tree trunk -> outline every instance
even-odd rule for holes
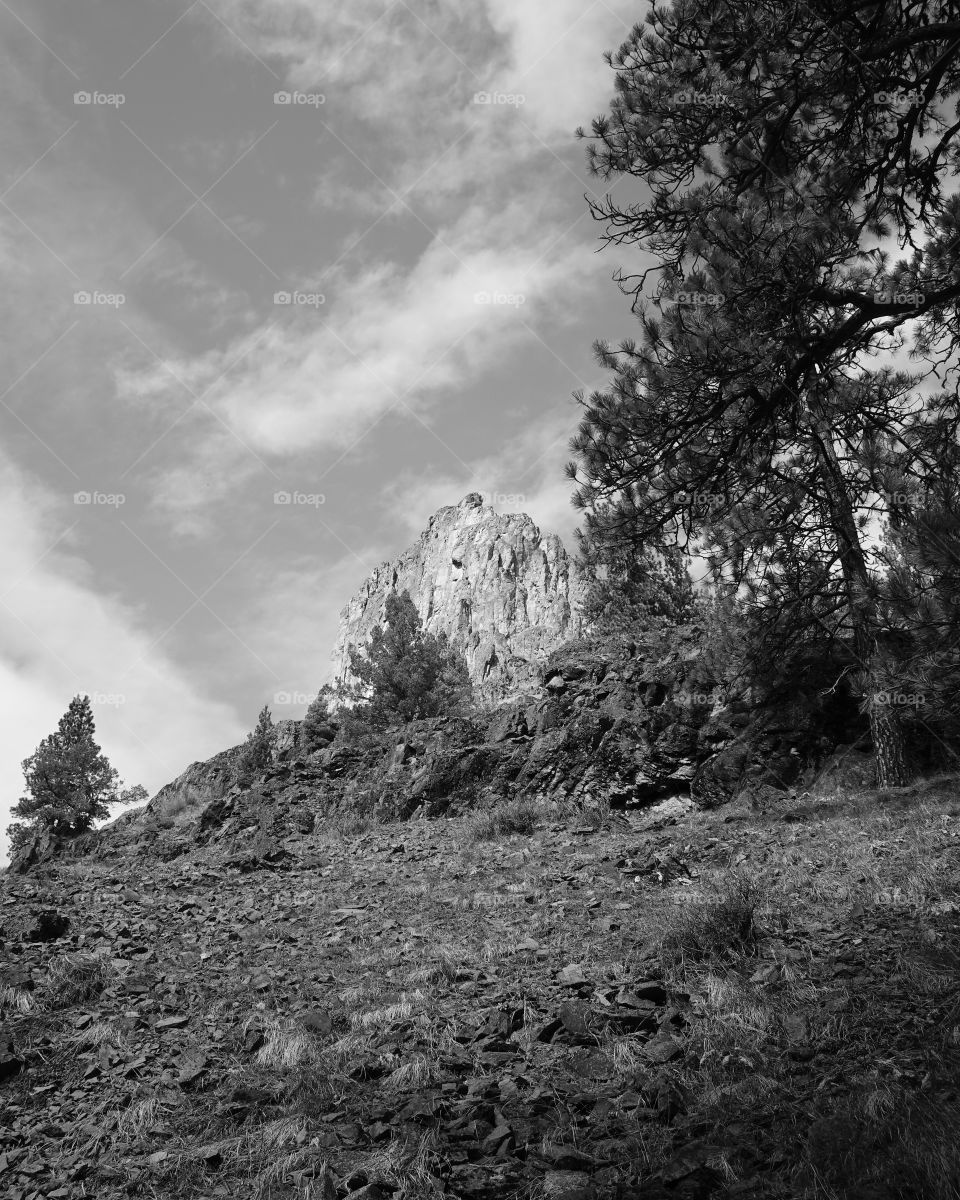
[[[895,679],[891,678],[888,661],[877,646],[878,622],[874,605],[869,596],[869,575],[853,512],[841,467],[836,455],[831,428],[822,411],[812,400],[808,408],[813,445],[819,461],[826,499],[837,539],[854,637],[854,653],[860,665],[876,762],[878,787],[898,787],[908,783],[911,776],[906,764],[906,740],[902,722],[896,708],[888,702],[897,691]]]
[[[905,741],[902,723],[895,712],[888,706],[872,703],[869,711],[871,734],[875,750],[877,770],[877,783],[880,788],[897,787],[905,785],[910,778],[905,761]]]

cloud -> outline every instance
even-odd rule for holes
[[[163,467],[153,484],[157,508],[176,515],[180,532],[201,531],[204,523],[191,524],[193,510],[223,501],[267,462],[321,448],[348,449],[362,439],[386,413],[419,418],[531,338],[531,325],[544,317],[564,320],[563,298],[572,279],[586,274],[590,251],[580,243],[562,244],[546,206],[535,206],[518,199],[504,205],[497,229],[483,233],[484,211],[471,207],[437,235],[409,272],[393,264],[375,263],[358,273],[341,272],[330,282],[331,305],[280,306],[268,323],[225,350],[161,367],[151,362],[141,375],[126,370],[117,383],[132,400],[182,392],[175,380],[184,380],[195,394],[206,397],[180,422],[191,435],[185,460]]]
[[[64,514],[60,502],[5,458],[0,458],[0,505],[6,517],[0,530],[0,552],[6,568],[0,598],[0,720],[4,729],[4,754],[0,765],[0,856],[6,855],[6,828],[10,806],[22,795],[23,779],[19,764],[53,730],[74,694],[89,694],[93,699],[98,741],[127,784],[142,783],[152,793],[190,764],[240,740],[244,729],[231,705],[208,695],[155,642],[143,612],[101,592],[96,576],[77,554],[76,509]]]
[[[399,168],[407,183],[433,159],[477,124],[476,93],[491,92],[520,97],[519,102],[489,106],[483,117],[520,117],[544,150],[559,143],[568,146],[575,127],[588,124],[613,93],[612,73],[602,61],[603,52],[624,42],[636,17],[635,5],[624,0],[606,0],[585,7],[577,0],[554,0],[547,8],[538,0],[485,0],[478,5],[425,2],[384,4],[370,0],[356,0],[347,8],[326,0],[213,0],[210,4],[224,24],[218,40],[233,53],[253,52],[282,70],[290,86],[323,89],[329,106],[341,97],[344,109],[368,126],[367,139],[381,137],[388,162],[378,169]],[[483,175],[502,172],[532,153],[528,145],[518,161],[515,148],[501,153],[502,138],[517,143],[506,120],[493,123],[497,135],[488,140],[481,128],[482,155],[470,155],[473,133],[458,153],[461,169],[452,171],[449,159],[437,186],[466,182],[468,162],[484,164]]]
[[[581,0],[552,0],[547,10],[539,0],[483,0],[491,25],[509,46],[509,62],[497,83],[501,91],[525,96],[520,115],[527,118],[539,136],[549,142],[568,141],[577,126],[588,126],[593,116],[605,107],[614,90],[612,71],[603,63],[603,52],[617,48],[626,39],[636,18],[636,4],[615,0],[584,6]]]
[[[505,440],[503,448],[494,454],[482,456],[466,464],[463,472],[434,475],[426,480],[405,472],[387,488],[383,496],[383,514],[400,518],[411,542],[425,527],[430,516],[440,507],[458,503],[467,492],[476,491],[499,512],[524,512],[531,516],[543,533],[557,533],[572,551],[578,515],[570,503],[573,488],[562,472],[566,446],[575,429],[577,414],[570,410],[557,412],[549,419],[535,419]]]

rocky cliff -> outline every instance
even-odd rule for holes
[[[492,702],[528,689],[535,682],[535,669],[558,645],[581,634],[580,598],[581,585],[561,540],[553,534],[544,535],[526,514],[499,514],[477,494],[472,492],[457,505],[441,508],[432,518],[417,542],[395,560],[378,566],[342,612],[339,636],[333,654],[337,681],[349,680],[349,645],[362,646],[383,618],[388,594],[408,590],[428,633],[445,634],[464,656],[475,688],[481,697]]]

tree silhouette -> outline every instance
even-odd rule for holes
[[[71,701],[55,732],[43,739],[33,754],[22,762],[27,792],[12,809],[12,815],[23,818],[25,822],[10,827],[11,839],[15,845],[24,841],[33,830],[46,829],[58,836],[74,836],[90,829],[94,822],[109,815],[108,805],[140,799],[146,794],[140,785],[126,792],[119,792],[118,772],[112,767],[94,739],[95,726],[88,696],[77,695]]]
[[[876,355],[901,343],[907,321],[918,352],[947,361],[960,349],[957,158],[960,125],[948,111],[960,88],[960,22],[928,22],[924,5],[907,1],[865,7],[854,0],[793,6],[770,0],[748,6],[679,0],[657,8],[609,61],[616,71],[616,98],[592,128],[591,167],[602,179],[629,174],[649,189],[640,201],[620,206],[610,197],[590,205],[610,244],[638,247],[650,265],[636,275],[617,274],[639,320],[640,336],[614,349],[598,341],[597,359],[614,374],[611,387],[586,399],[569,472],[578,485],[574,501],[586,514],[583,534],[596,558],[615,559],[625,546],[670,540],[707,558],[716,577],[743,589],[746,602],[796,631],[849,641],[871,726],[881,786],[907,780],[904,732],[895,707],[877,700],[895,690],[897,670],[880,595],[883,560],[871,552],[869,533],[900,504],[895,482],[944,469],[936,447],[956,440],[960,420],[955,391],[926,396],[915,390],[921,379],[877,364]],[[901,255],[878,248],[879,238],[899,239]]]

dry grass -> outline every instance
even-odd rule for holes
[[[682,977],[687,965],[733,958],[745,954],[756,945],[759,935],[755,919],[761,895],[759,884],[744,874],[725,877],[719,885],[716,896],[687,906],[675,916],[671,926],[660,939],[660,955],[665,968]]]
[[[208,785],[201,787],[189,783],[162,798],[148,810],[161,828],[170,829],[177,823],[177,819],[185,814],[204,806],[211,801],[219,798],[220,793]]]
[[[520,798],[499,805],[493,808],[470,816],[466,822],[466,836],[472,842],[489,841],[515,834],[528,835],[533,833],[543,821],[544,815],[542,807],[527,799]]]
[[[323,840],[340,843],[354,839],[374,828],[376,823],[369,814],[351,810],[328,815],[317,827],[317,832]]]
[[[72,1007],[96,998],[116,972],[109,962],[98,956],[86,954],[66,955],[54,959],[50,964],[45,982],[38,998],[38,1004],[47,1011]]]
[[[35,1002],[30,992],[15,986],[5,986],[0,991],[0,1012],[11,1011],[23,1014],[30,1012]]]
[[[118,1119],[117,1126],[119,1135],[133,1139],[137,1139],[148,1134],[161,1134],[168,1131],[170,1118],[182,1107],[181,1103],[172,1102],[169,1098],[162,1101],[157,1096],[149,1096],[134,1101],[123,1111]]]
[[[955,1101],[947,1104],[899,1087],[885,1086],[865,1089],[848,1098],[812,1125],[804,1150],[804,1169],[824,1200],[840,1200],[852,1194],[881,1194],[929,1200],[956,1200],[960,1193],[960,1144],[955,1133],[960,1126],[960,1106]]]
[[[291,1069],[309,1061],[313,1054],[315,1042],[309,1034],[293,1020],[276,1018],[268,1018],[264,1026],[265,1042],[256,1055],[256,1060],[259,1065],[268,1069],[276,1070]]]
[[[108,1021],[93,1022],[85,1028],[72,1034],[66,1039],[68,1043],[79,1048],[90,1049],[102,1046],[113,1046],[119,1048],[127,1045],[127,1040],[122,1032],[118,1030]]]

